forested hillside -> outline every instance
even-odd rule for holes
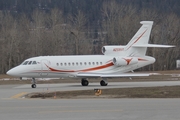
[[[101,46],[109,44],[111,45],[126,44],[139,28],[141,26],[139,22],[143,20],[147,20],[154,21],[150,42],[156,44],[172,44],[178,46],[175,48],[166,49],[154,48],[149,48],[147,54],[156,58],[156,63],[141,69],[144,70],[164,70],[175,69],[176,65],[176,60],[180,58],[179,48],[180,40],[180,0],[0,0],[0,73],[4,73],[9,69],[19,64],[24,60],[30,57],[46,55],[65,55],[96,54],[101,54]]]

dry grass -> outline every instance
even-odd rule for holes
[[[167,86],[163,87],[151,87],[133,88],[122,88],[104,89],[103,88],[102,93],[100,96],[96,96],[94,90],[90,90],[68,91],[61,91],[53,92],[45,93],[47,92],[37,93],[31,93],[25,96],[27,98],[52,98],[56,97],[58,99],[69,98],[73,99],[80,98],[180,98],[180,86]]]

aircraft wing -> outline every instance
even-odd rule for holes
[[[152,74],[148,73],[127,73],[113,74],[107,74],[93,73],[91,73],[81,72],[77,74],[77,77],[133,77],[144,76],[148,76]]]

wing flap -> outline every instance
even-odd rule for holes
[[[108,74],[110,75],[106,74],[101,76],[102,77],[132,77],[145,76],[149,76],[151,74],[145,73],[125,73],[123,74]]]
[[[151,74],[147,73],[127,73],[113,74],[107,74],[93,73],[79,73],[78,72],[77,77],[133,77],[144,76],[148,76]]]
[[[82,72],[79,73],[75,76],[80,77],[101,77],[102,74],[94,73]]]

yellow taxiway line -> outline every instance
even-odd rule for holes
[[[19,93],[11,97],[13,99],[17,99],[21,97],[26,94],[28,93],[26,92],[21,92],[23,93]]]

